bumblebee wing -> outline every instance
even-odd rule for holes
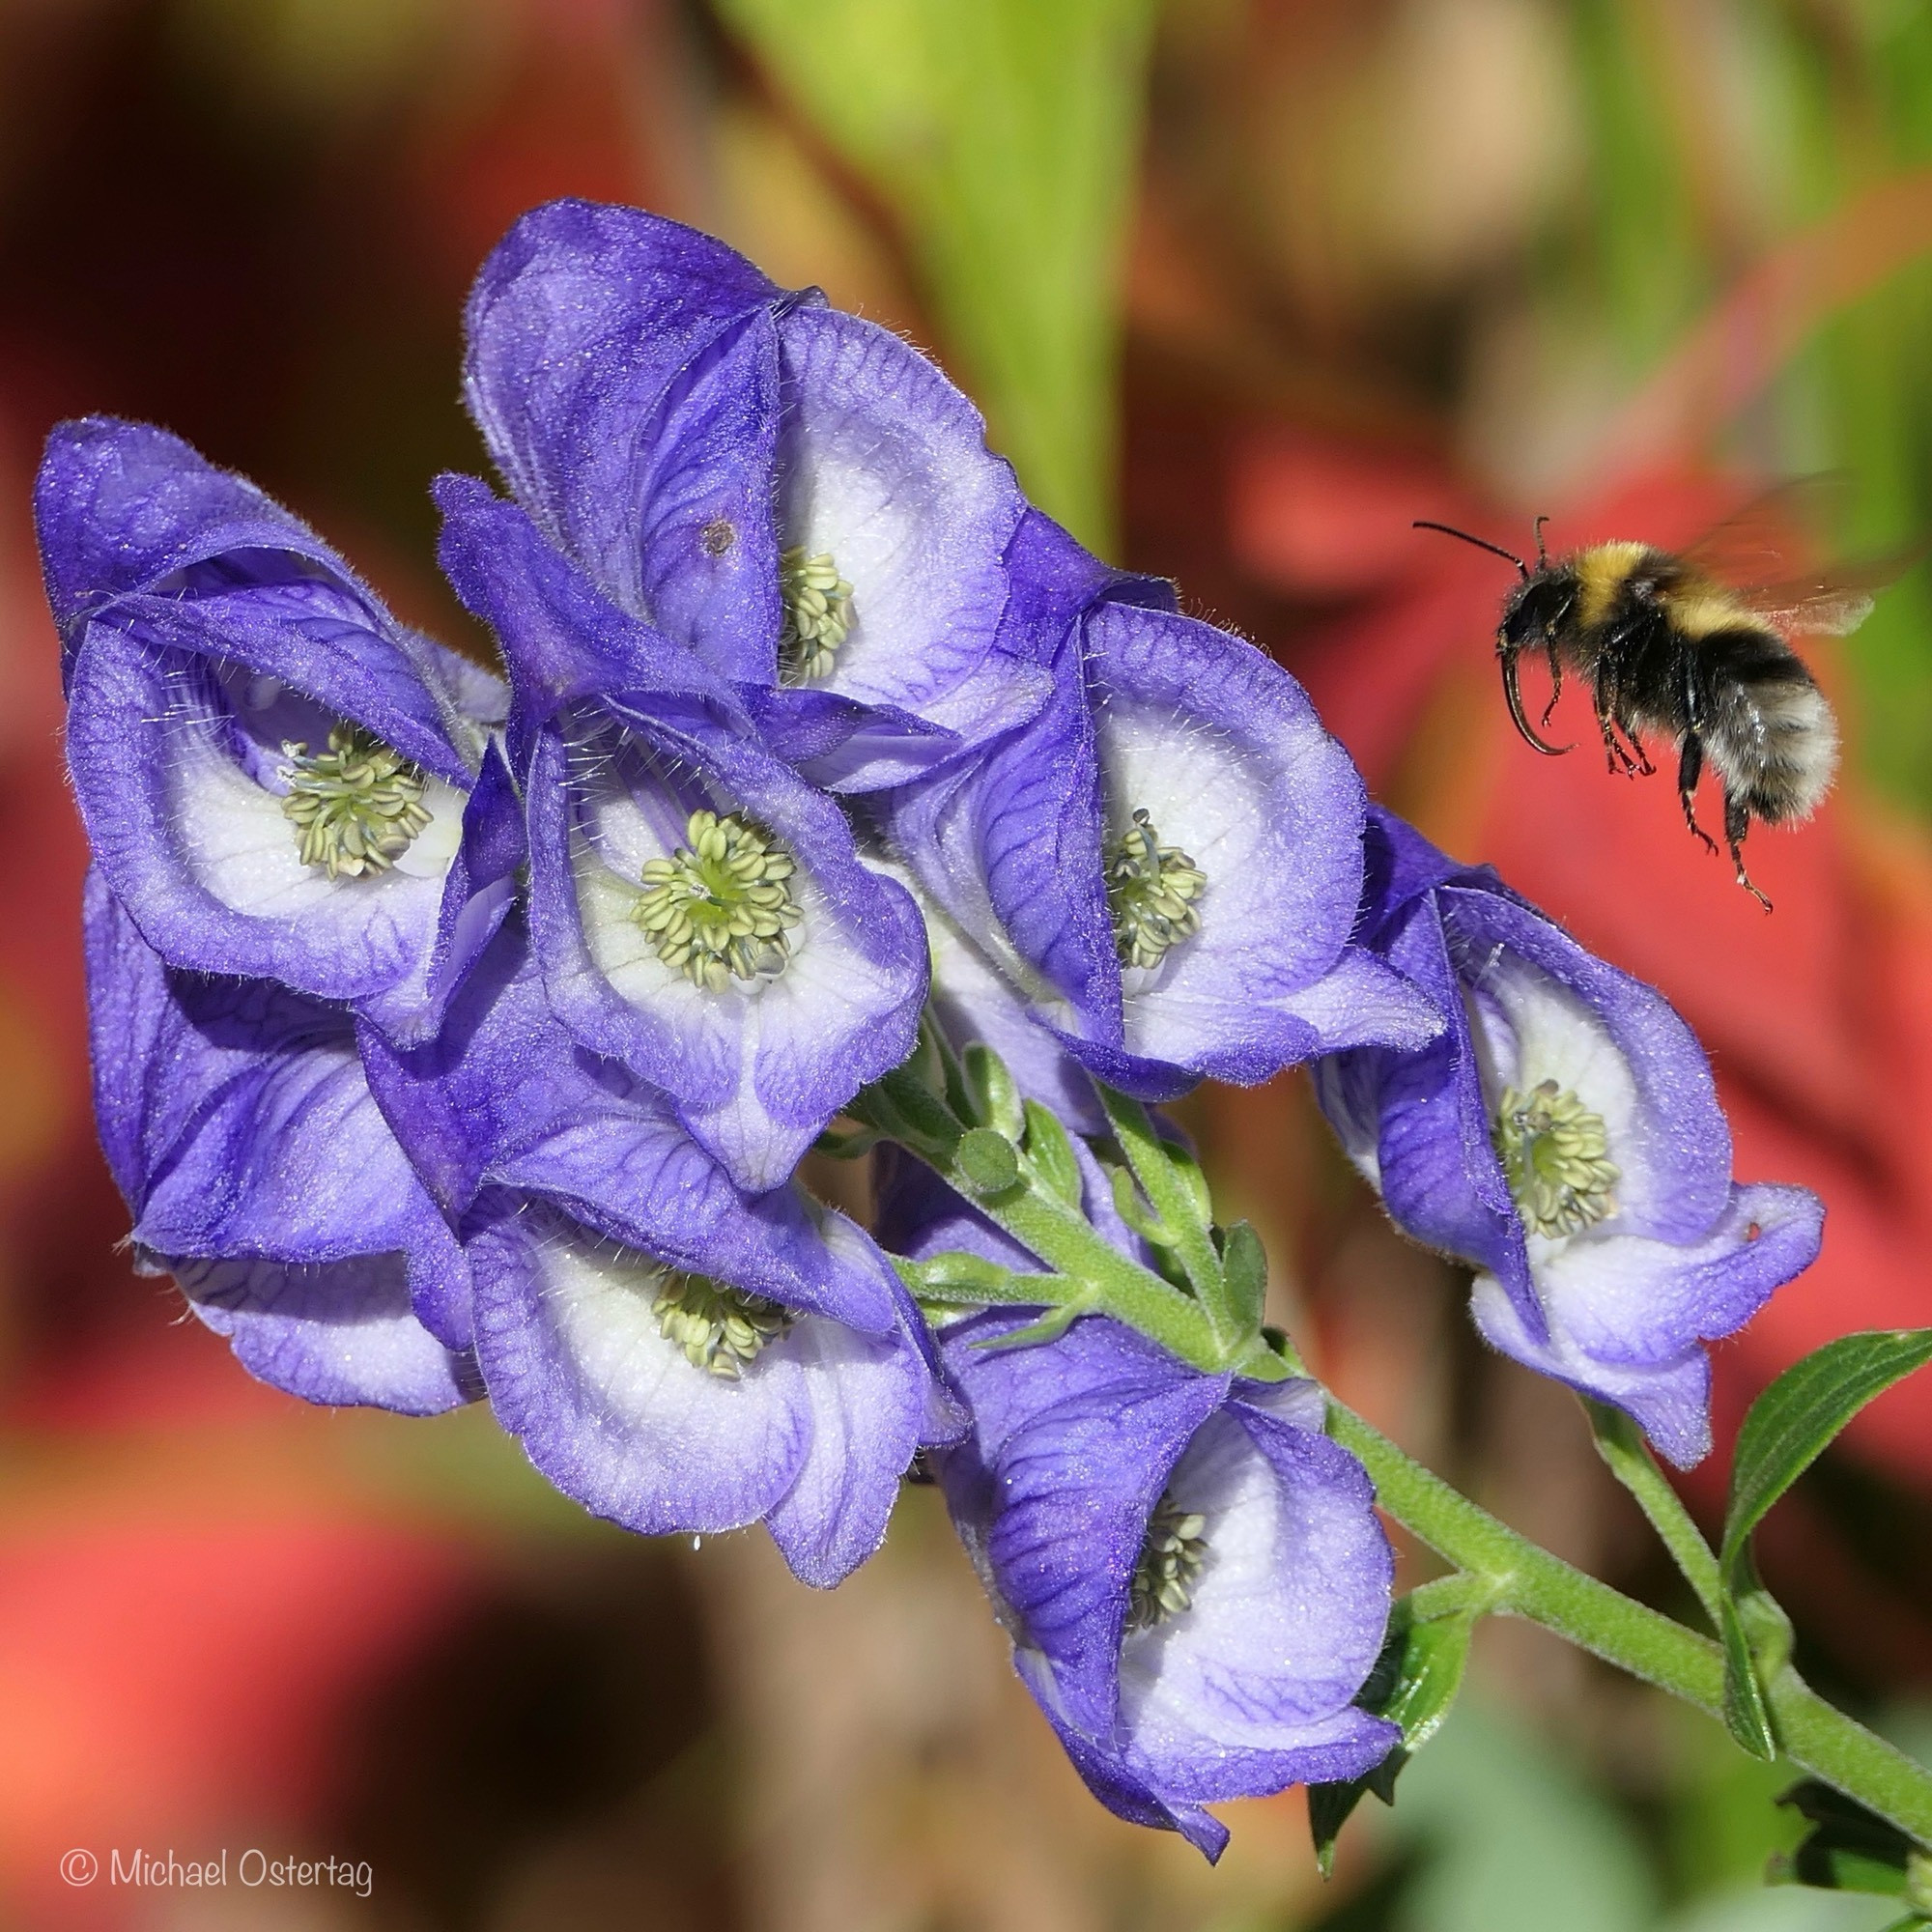
[[[1787,634],[1844,635],[1857,628],[1870,613],[1877,593],[1893,582],[1932,549],[1932,540],[1922,540],[1903,551],[1885,556],[1835,565],[1779,582],[1756,584],[1736,592],[1742,602],[1754,613]]]
[[[1833,528],[1850,490],[1846,472],[1830,471],[1790,479],[1762,493],[1680,553],[1685,562],[1714,582],[1736,589],[1794,580],[1801,574],[1807,550],[1815,555],[1821,535]]]

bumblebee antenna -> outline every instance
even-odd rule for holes
[[[1435,530],[1454,537],[1497,555],[1514,564],[1524,579],[1530,577],[1529,569],[1520,557],[1497,545],[1447,525],[1428,520],[1417,520],[1411,525],[1414,528]],[[1539,542],[1539,562],[1543,561]]]
[[[1539,569],[1547,565],[1547,555],[1543,534],[1544,526],[1550,519],[1548,514],[1537,515],[1534,521],[1534,532],[1539,561]]]

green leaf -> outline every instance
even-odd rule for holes
[[[960,1137],[954,1156],[959,1175],[975,1197],[984,1199],[996,1197],[1018,1185],[1021,1177],[1017,1151],[1005,1136],[988,1127],[973,1127]]]
[[[1092,1311],[1093,1301],[1091,1297],[1053,1308],[1033,1322],[996,1337],[981,1340],[974,1344],[975,1348],[990,1352],[1004,1352],[1022,1348],[1042,1345],[1059,1339],[1084,1314]]]
[[[1252,1225],[1244,1220],[1235,1224],[1226,1231],[1222,1254],[1222,1266],[1232,1300],[1247,1326],[1258,1330],[1262,1321],[1268,1272],[1264,1247]]]
[[[1158,1250],[1171,1249],[1174,1244],[1173,1234],[1152,1210],[1140,1192],[1132,1174],[1127,1168],[1115,1166],[1106,1169],[1117,1211],[1129,1228]]]
[[[1206,1176],[1192,1151],[1179,1142],[1162,1139],[1168,1164],[1180,1183],[1182,1193],[1198,1221],[1204,1226],[1211,1224],[1213,1216],[1211,1194]]]
[[[1082,1176],[1069,1139],[1059,1118],[1036,1101],[1026,1100],[1024,1107],[1024,1148],[1037,1179],[1048,1192],[1077,1211],[1083,1207]]]
[[[1770,1509],[1866,1403],[1932,1358],[1932,1329],[1862,1332],[1840,1338],[1807,1356],[1778,1377],[1754,1402],[1739,1433],[1719,1564],[1723,1591],[1718,1620],[1725,1665],[1722,1712],[1727,1730],[1743,1748],[1766,1762],[1776,1758],[1778,1744],[1762,1686],[1789,1662],[1790,1623],[1756,1579],[1749,1553],[1751,1535]]]
[[[1932,1329],[1860,1332],[1842,1337],[1812,1353],[1779,1376],[1753,1403],[1738,1436],[1719,1560],[1728,1586],[1738,1588],[1738,1572],[1749,1536],[1770,1509],[1864,1405],[1932,1358]]]
[[[1798,1810],[1812,1828],[1793,1853],[1774,1859],[1766,1875],[1769,1883],[1901,1897],[1918,1914],[1932,1912],[1932,1860],[1902,1832],[1851,1798],[1817,1779],[1806,1779],[1786,1792],[1777,1802]]]
[[[1084,1295],[1085,1288],[1063,1274],[1013,1270],[980,1256],[961,1251],[950,1251],[921,1261],[893,1256],[896,1270],[917,1300],[957,1308],[999,1304],[1022,1306],[1058,1306]]]
[[[1435,1736],[1455,1701],[1466,1663],[1475,1618],[1474,1608],[1458,1608],[1440,1616],[1418,1615],[1414,1597],[1396,1604],[1384,1646],[1355,1703],[1401,1725],[1404,1740],[1375,1769],[1355,1779],[1308,1787],[1309,1819],[1318,1863],[1324,1879],[1331,1873],[1335,1841],[1343,1825],[1367,1792],[1392,1805],[1396,1780],[1406,1763]]]
[[[1725,1665],[1722,1711],[1725,1727],[1741,1747],[1759,1760],[1770,1763],[1777,1757],[1777,1745],[1759,1673],[1737,1602],[1727,1594],[1719,1604],[1719,1625]]]
[[[1017,1143],[1024,1128],[1024,1115],[1013,1077],[1001,1057],[983,1042],[970,1042],[961,1057],[965,1083],[974,1111],[974,1121]]]
[[[1011,458],[1031,497],[1103,553],[1113,537],[1122,281],[1154,0],[720,0],[723,17],[753,45],[774,86],[792,98],[897,214],[958,377],[987,413],[994,442]]]

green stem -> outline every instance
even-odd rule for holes
[[[956,1155],[966,1129],[920,1081],[900,1070],[867,1088],[853,1104],[854,1116],[894,1138],[1058,1274],[1074,1278],[1094,1294],[1096,1306],[1146,1335],[1188,1364],[1213,1372],[1229,1367],[1230,1351],[1199,1302],[1116,1249],[1084,1217],[1024,1175],[1017,1184],[991,1196],[980,1193],[960,1169]]]
[[[1716,1555],[1655,1460],[1635,1424],[1622,1411],[1585,1398],[1596,1445],[1605,1463],[1633,1495],[1673,1557],[1716,1629],[1721,1627],[1724,1592]]]
[[[1222,1341],[1231,1343],[1242,1327],[1238,1313],[1228,1305],[1227,1285],[1203,1208],[1171,1160],[1146,1108],[1138,1101],[1096,1080],[1095,1086],[1110,1124],[1181,1269]]]
[[[1350,1410],[1330,1400],[1329,1434],[1362,1461],[1383,1511],[1464,1574],[1423,1587],[1417,1606],[1433,1615],[1488,1609],[1536,1622],[1622,1669],[1722,1719],[1726,1666],[1719,1645],[1601,1582],[1520,1536],[1412,1459]],[[1036,1172],[1027,1154],[985,1127],[969,1130],[1011,1151],[1000,1182],[1001,1160],[976,1160],[979,1186],[958,1158],[969,1129],[948,1102],[902,1068],[865,1090],[851,1109],[856,1119],[919,1156],[1055,1273],[1030,1289],[1065,1321],[1091,1309],[1131,1325],[1182,1360],[1210,1372],[1285,1374],[1289,1364],[1261,1339],[1225,1331],[1232,1307],[1223,1298],[1212,1309],[1119,1251]],[[1766,1671],[1765,1697],[1780,1754],[1932,1847],[1932,1775],[1818,1697],[1785,1662]],[[1599,1426],[1599,1446],[1660,1530],[1707,1607],[1723,1602],[1714,1583],[1712,1554],[1639,1440],[1634,1454],[1622,1428]],[[1181,1240],[1191,1227],[1208,1242],[1207,1223],[1132,1102],[1113,1112],[1115,1128],[1154,1210]],[[1227,1289],[1218,1256],[1202,1277]],[[1182,1264],[1191,1280],[1204,1260],[1198,1251]],[[1058,1329],[1050,1318],[1037,1324],[1042,1341]],[[906,1278],[919,1292],[919,1268],[909,1264]],[[950,1299],[941,1274],[934,1298]]]
[[[1350,1409],[1330,1401],[1330,1434],[1364,1463],[1385,1512],[1456,1567],[1487,1577],[1496,1589],[1492,1609],[1541,1624],[1593,1654],[1721,1719],[1725,1667],[1718,1645],[1577,1570],[1509,1528],[1409,1457]],[[1873,1810],[1923,1843],[1932,1846],[1932,1775],[1820,1698],[1786,1665],[1766,1688],[1782,1755]]]

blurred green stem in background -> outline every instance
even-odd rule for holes
[[[767,74],[877,190],[899,219],[958,381],[986,410],[993,445],[1010,457],[1029,495],[1090,545],[1108,554],[1115,548],[1122,283],[1155,0],[719,0],[722,15],[754,48]]]

